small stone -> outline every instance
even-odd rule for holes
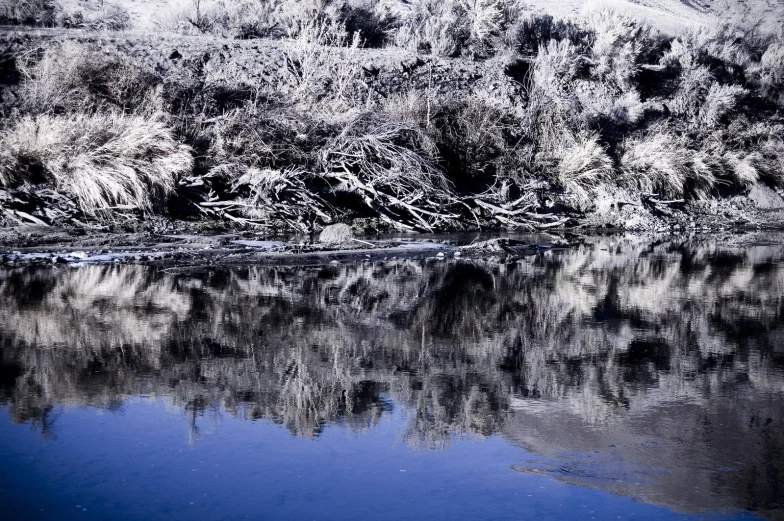
[[[319,235],[319,242],[326,244],[342,244],[350,241],[353,237],[353,232],[350,226],[346,224],[340,223],[325,227]]]
[[[436,258],[439,260],[443,260],[445,257],[444,253],[440,252],[436,255]]]

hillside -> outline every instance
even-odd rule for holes
[[[781,20],[781,4],[775,0],[527,0],[523,3],[525,11],[566,19],[576,17],[591,9],[608,9],[640,19],[662,30],[672,31],[699,26],[709,26],[724,18],[742,15],[752,19],[762,19],[772,30]],[[61,4],[66,12],[82,11],[87,16],[98,16],[102,9],[110,9],[114,6],[120,7],[129,13],[134,29],[154,29],[160,25],[160,21],[173,11],[189,7],[190,2],[183,0],[168,1],[163,0],[79,0],[61,0]],[[393,8],[405,11],[408,4],[417,3],[392,0]],[[368,4],[367,0],[355,0],[356,4]],[[10,0],[0,0],[0,7],[6,2]]]
[[[710,25],[727,7],[670,1],[580,5],[575,2],[547,3],[549,11],[571,17],[565,21],[541,12],[545,3],[430,1],[392,5],[278,1],[206,3],[156,15],[155,2],[128,2],[126,12],[80,3],[85,12],[77,18],[66,3],[33,19],[17,12],[16,25],[0,29],[0,112],[0,203],[4,225],[97,223],[133,227],[210,221],[274,232],[312,232],[334,222],[352,222],[360,231],[385,229],[427,231],[483,228],[534,229],[575,226],[645,229],[779,225],[784,181],[784,49],[779,38],[759,27],[748,9],[728,22]],[[676,36],[666,31],[667,16],[682,21]],[[154,19],[156,28],[141,28]]]

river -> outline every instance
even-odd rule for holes
[[[572,248],[544,251],[509,262],[496,259],[411,259],[303,267],[209,266],[174,269],[136,265],[32,266],[0,269],[0,510],[13,519],[207,519],[783,519],[784,511],[784,235],[646,239],[627,234],[585,238]]]

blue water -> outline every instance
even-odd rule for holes
[[[722,513],[696,515],[680,513],[603,491],[562,483],[550,477],[516,472],[509,467],[533,456],[497,436],[481,439],[458,438],[442,450],[411,449],[399,439],[407,419],[399,409],[371,429],[357,433],[338,424],[329,425],[316,440],[292,436],[285,428],[263,421],[244,421],[219,411],[198,420],[199,439],[192,439],[189,418],[158,401],[133,399],[117,411],[78,407],[58,410],[54,416],[55,435],[47,440],[28,425],[0,421],[0,505],[5,519],[119,520],[370,520],[426,519],[430,520],[613,519],[746,519],[752,516]]]
[[[634,235],[587,238],[569,248],[529,251],[523,256],[431,259],[413,258],[322,266],[201,266],[172,270],[140,265],[31,266],[0,269],[0,520],[302,520],[751,519],[784,519],[784,235],[680,237],[648,243]]]

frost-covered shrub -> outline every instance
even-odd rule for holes
[[[4,22],[16,24],[50,27],[57,25],[62,8],[55,0],[6,0],[0,7],[0,22]]]
[[[600,79],[611,82],[624,90],[632,89],[634,76],[638,73],[639,60],[646,48],[651,43],[650,28],[627,16],[604,10],[592,13],[587,17],[587,25],[593,30],[594,38],[591,48],[591,54],[593,61],[593,71]]]

